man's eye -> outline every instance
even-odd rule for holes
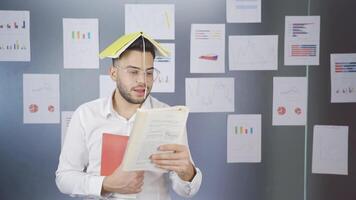
[[[153,71],[147,71],[147,73],[146,71],[147,75],[153,75]]]
[[[134,74],[135,75],[139,73],[138,70],[129,70],[127,71],[131,74]]]

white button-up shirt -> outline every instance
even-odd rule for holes
[[[75,196],[82,196],[86,198],[91,198],[98,199],[102,198],[125,199],[125,195],[116,194],[106,197],[101,196],[102,185],[104,177],[100,175],[101,161],[102,137],[103,133],[108,133],[122,135],[129,135],[131,129],[135,118],[135,114],[128,120],[118,114],[113,108],[112,97],[98,99],[84,104],[74,112],[66,134],[65,140],[60,155],[58,168],[56,172],[56,184],[61,192]],[[192,197],[199,189],[201,184],[202,176],[200,169],[196,168],[196,174],[191,182],[184,181],[174,172],[162,173],[147,171],[144,174],[144,184],[141,192],[137,194],[136,199],[155,200],[170,200],[169,189],[170,184],[175,192],[184,197]],[[154,108],[167,107],[167,105],[150,96],[141,107],[146,108]],[[188,146],[186,130],[181,143]]]

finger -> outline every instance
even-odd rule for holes
[[[134,194],[138,193],[142,191],[142,188],[136,187],[131,187],[127,189],[126,192],[118,191],[118,193],[127,194]]]
[[[137,186],[137,188],[142,188],[142,187],[144,184],[143,180],[142,182],[140,182]]]
[[[186,151],[186,149],[187,149],[185,145],[175,144],[164,144],[166,145],[161,145],[159,148],[160,151],[172,151],[179,152]]]
[[[183,171],[182,167],[178,166],[168,165],[156,165],[156,167],[166,170],[170,171],[174,171],[178,173],[181,173]]]
[[[143,177],[144,175],[144,171],[135,171],[136,178],[137,177]]]
[[[151,159],[156,160],[164,159],[169,160],[175,160],[184,159],[188,158],[188,154],[183,152],[178,153],[174,153],[172,152],[170,153],[163,153],[153,154],[151,157]]]
[[[143,183],[144,177],[142,176],[138,177],[137,176],[136,180],[141,183],[142,181]]]
[[[135,171],[135,173],[140,175],[144,175],[144,171]]]
[[[143,186],[144,182],[139,180],[134,180],[136,181],[131,182],[130,186],[134,188],[139,188]]]
[[[132,192],[135,193],[140,193],[142,190],[142,188],[137,188]]]
[[[157,165],[175,166],[181,166],[187,163],[185,160],[153,160],[153,163]]]

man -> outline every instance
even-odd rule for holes
[[[202,175],[199,169],[194,166],[189,152],[186,131],[181,144],[167,144],[159,147],[160,154],[154,154],[150,156],[151,161],[159,168],[166,169],[169,173],[163,173],[148,171],[123,171],[120,166],[109,176],[100,176],[102,133],[110,133],[120,135],[129,135],[135,118],[135,114],[138,108],[153,108],[166,107],[168,106],[149,95],[154,82],[156,70],[153,65],[155,54],[155,45],[145,38],[141,36],[116,58],[113,59],[113,64],[110,69],[110,77],[115,81],[117,86],[111,97],[95,100],[81,105],[73,114],[61,153],[58,168],[56,174],[56,183],[61,192],[72,195],[99,198],[125,199],[125,195],[136,194],[136,199],[157,200],[163,200],[170,199],[169,190],[170,185],[177,194],[184,197],[191,197],[198,191],[201,183]]]

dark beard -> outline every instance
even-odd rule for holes
[[[146,97],[142,99],[136,99],[132,98],[132,97],[129,92],[125,90],[126,89],[122,87],[121,84],[117,84],[117,87],[121,96],[128,102],[132,104],[143,104],[149,95],[150,92],[149,88],[146,88],[148,92],[147,93]]]

